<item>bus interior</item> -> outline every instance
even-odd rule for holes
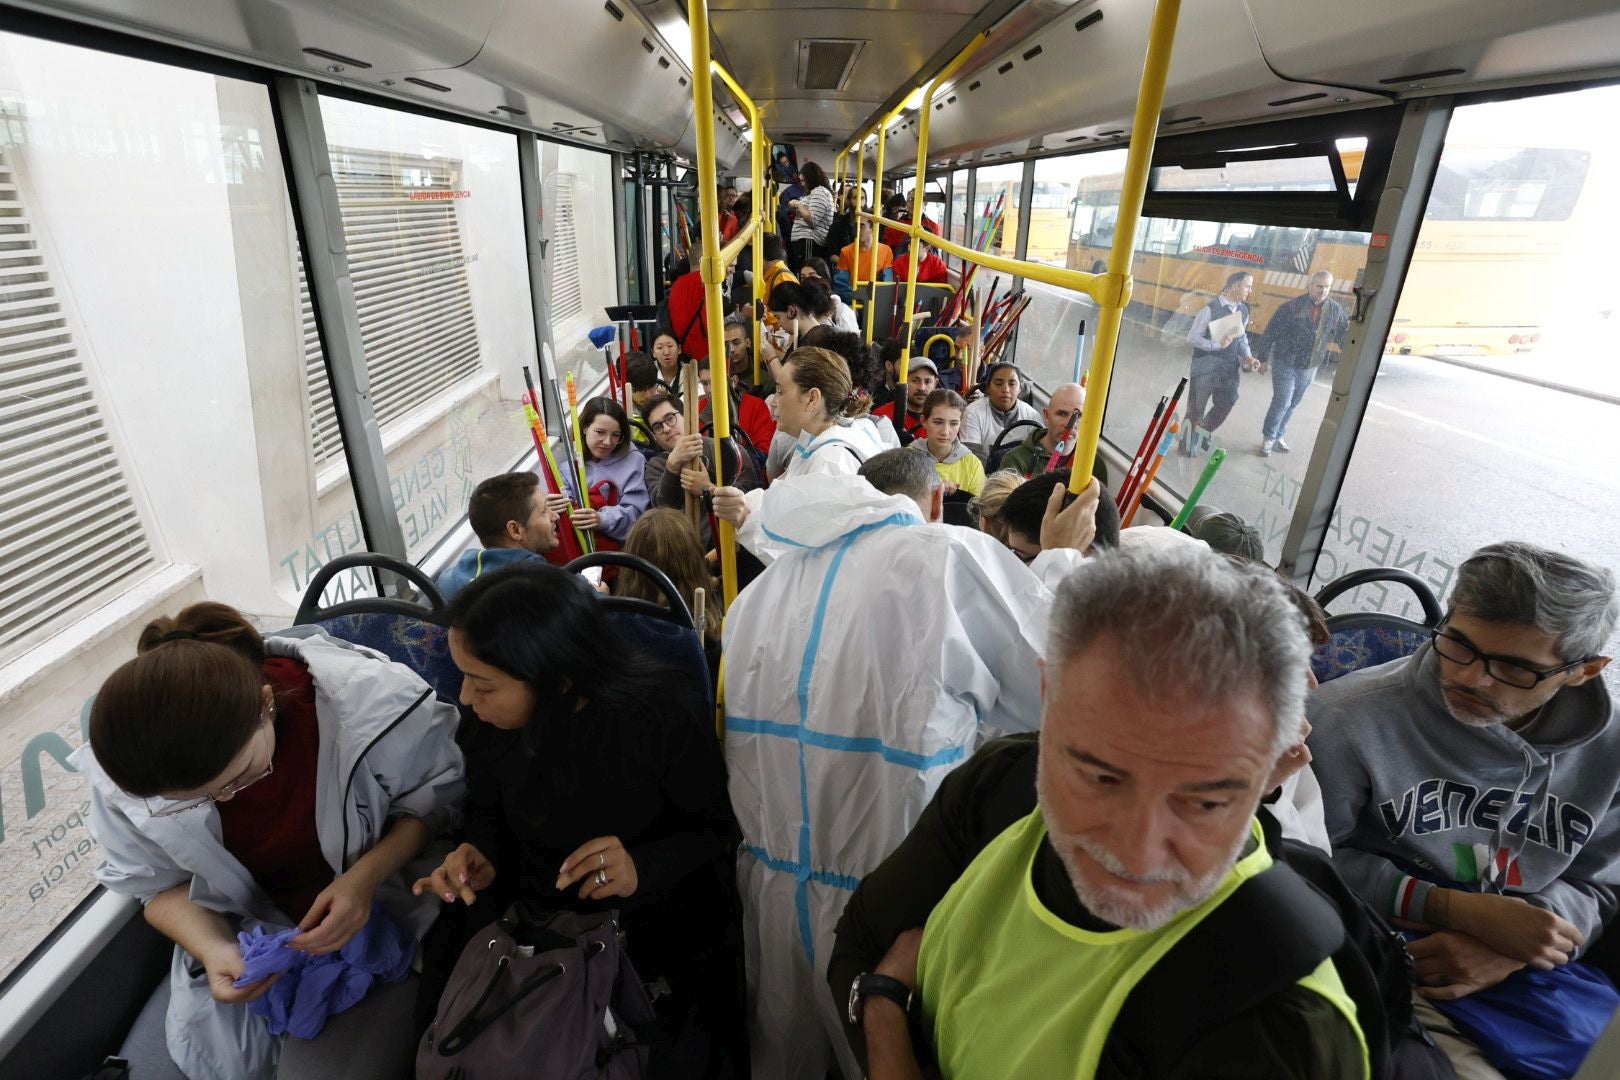
[[[716,81],[712,112],[697,111],[687,4],[681,0],[328,0],[5,0],[0,5],[0,968],[0,1076],[80,1078],[115,1050],[167,965],[170,945],[141,919],[138,905],[97,886],[86,785],[67,759],[86,739],[91,696],[152,616],[207,596],[284,627],[326,565],[361,550],[393,555],[433,577],[474,542],[465,504],[479,479],[536,461],[523,415],[525,365],[597,392],[612,354],[591,341],[609,308],[659,305],[688,254],[702,255],[700,188],[723,179],[749,189],[752,130],[743,103]],[[1293,418],[1291,456],[1257,456],[1268,383],[1246,376],[1223,468],[1203,497],[1256,525],[1270,562],[1313,592],[1357,569],[1405,569],[1443,595],[1470,549],[1513,534],[1612,566],[1620,392],[1612,262],[1620,241],[1620,9],[1610,0],[1197,1],[1183,4],[1130,272],[1134,284],[1103,412],[1100,458],[1123,476],[1155,404],[1185,372],[1187,326],[1236,270],[1254,276],[1253,348],[1263,351],[1268,318],[1321,270],[1352,319]],[[923,180],[925,208],[949,240],[1053,269],[1106,270],[1153,4],[1150,0],[900,0],[882,4],[712,0],[712,55],[757,105],[772,151],[861,187],[868,207]],[[1018,273],[980,277],[1030,300],[1008,347],[1041,401],[1088,369],[1099,311],[1092,299]],[[1171,454],[1143,499],[1143,520],[1171,521],[1204,467]],[[325,603],[399,591],[393,577],[350,568],[324,578]],[[1337,600],[1337,609],[1417,614],[1401,591],[1373,582]],[[984,44],[935,91],[921,162],[919,91],[981,34]],[[555,392],[541,418],[553,437],[568,430]],[[711,141],[719,177],[698,173],[699,133]],[[1620,1076],[1613,1036],[1597,1069]]]

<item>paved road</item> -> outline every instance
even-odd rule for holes
[[[1475,547],[1495,539],[1521,537],[1616,567],[1612,522],[1620,512],[1620,405],[1420,357],[1385,356],[1359,437],[1336,520],[1317,575],[1319,583],[1366,565],[1404,565],[1444,590],[1456,563]],[[1270,557],[1277,558],[1327,401],[1331,372],[1324,368],[1289,426],[1290,455],[1258,456],[1259,428],[1272,393],[1268,375],[1245,374],[1239,402],[1220,433],[1229,455],[1204,499],[1243,515],[1261,527]],[[1187,371],[1188,347],[1130,321],[1122,338],[1104,435],[1133,451],[1160,395],[1171,393]],[[1033,282],[1028,286],[1037,296],[1021,327],[1020,358],[1039,382],[1049,386],[1068,378],[1074,361],[1074,330],[1083,305]],[[1170,456],[1158,476],[1180,493],[1190,489],[1204,463]],[[1362,589],[1358,606],[1401,608],[1401,598]],[[1557,358],[1525,358],[1551,365]]]

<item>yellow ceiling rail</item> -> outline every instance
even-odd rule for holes
[[[974,55],[987,39],[987,33],[981,32],[928,84],[921,101],[918,129],[917,157],[910,228],[906,229],[912,239],[909,249],[906,286],[903,311],[905,316],[900,363],[897,377],[899,385],[904,385],[909,377],[909,364],[915,333],[916,311],[916,290],[920,250],[918,237],[927,233],[924,223],[924,202],[929,134],[933,100],[936,90],[949,79]],[[903,418],[899,418],[896,425],[903,424]]]
[[[1069,489],[1077,493],[1090,483],[1123,316],[1132,292],[1130,265],[1148,179],[1180,9],[1180,0],[1157,0],[1152,19],[1121,190],[1118,216],[1106,273],[1099,275],[978,252],[927,232],[922,223],[922,192],[926,171],[927,141],[933,92],[983,41],[977,38],[928,86],[921,109],[913,216],[909,224],[883,218],[880,209],[857,215],[873,224],[874,242],[880,225],[897,229],[912,238],[914,254],[918,241],[985,268],[1089,295],[1100,306],[1098,326],[1088,378],[1088,390],[1079,428]],[[915,275],[918,259],[909,259],[905,340],[899,378],[904,385],[910,356],[910,334],[915,315]],[[881,185],[885,131],[898,109],[882,117],[876,126],[877,152],[875,185]],[[864,167],[864,145],[870,131],[856,141],[858,161]],[[867,341],[871,341],[876,312],[867,311]]]
[[[722,269],[734,261],[743,243],[768,231],[767,220],[774,220],[774,215],[767,210],[768,200],[765,189],[765,160],[769,145],[757,107],[723,65],[711,59],[708,66],[722,81],[744,109],[750,126],[750,204],[754,218],[720,254]],[[763,242],[753,244],[751,265],[753,296],[757,302],[764,295]],[[752,318],[753,385],[760,385],[761,326],[759,318]],[[730,603],[733,594],[727,593],[725,600]]]

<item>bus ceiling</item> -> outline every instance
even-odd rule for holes
[[[148,0],[136,9],[121,0],[24,0],[7,6],[15,18],[36,12],[106,47],[109,31],[312,79],[607,150],[666,149],[692,156],[697,123],[714,123],[721,169],[746,159],[747,144],[735,116],[694,117],[684,16],[677,0],[473,0],[446,6],[403,0]],[[717,56],[762,107],[768,132],[823,136],[827,159],[945,65],[974,34],[989,30],[990,40],[940,93],[931,117],[931,158],[946,166],[998,157],[1080,150],[1120,142],[1134,106],[1151,0],[910,0],[896,11],[855,5],[806,9],[794,0],[717,0],[711,15]],[[1202,0],[1184,5],[1162,125],[1165,134],[1380,104],[1401,97],[1620,75],[1620,12],[1611,0],[1532,4],[1517,0],[1391,0],[1349,5],[1302,4],[1295,0]],[[914,164],[918,119],[910,113],[887,135],[886,166],[903,170]],[[62,30],[17,27],[63,38]]]
[[[1520,0],[1408,0],[1334,7],[1287,0],[1203,0],[1183,7],[1161,128],[1162,135],[1295,115],[1351,110],[1417,95],[1451,93],[1620,74],[1620,13],[1611,0],[1576,0],[1556,5],[1523,4]],[[1076,4],[1019,41],[987,44],[940,93],[930,120],[930,168],[957,167],[1004,156],[1075,151],[1124,141],[1140,76],[1140,53],[1152,7],[1146,0],[1093,0]],[[886,135],[885,168],[913,169],[918,128],[912,117]]]

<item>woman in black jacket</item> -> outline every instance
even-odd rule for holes
[[[655,1077],[730,1076],[736,1067],[741,1020],[740,935],[734,871],[737,830],[728,797],[722,753],[707,714],[701,676],[656,664],[618,637],[590,586],[577,576],[543,564],[527,564],[480,578],[458,594],[449,611],[451,654],[464,675],[460,743],[466,759],[468,795],[461,844],[415,889],[470,906],[447,911],[436,936],[440,962],[451,966],[470,935],[519,900],[533,910],[618,911],[626,945],[671,1038],[654,1048]]]

